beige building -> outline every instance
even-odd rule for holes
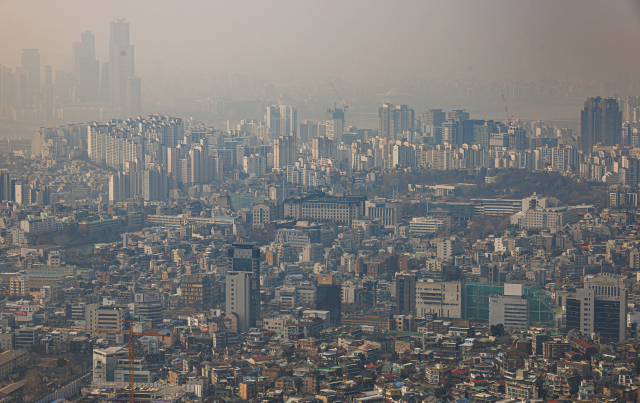
[[[421,318],[430,313],[436,313],[439,318],[462,318],[464,310],[464,296],[463,292],[464,288],[461,282],[431,282],[420,280],[416,282],[415,298],[416,316]]]
[[[570,224],[576,222],[578,218],[576,209],[567,207],[555,207],[551,208],[539,208],[527,210],[524,214],[524,219],[521,225],[522,225],[524,229],[547,229],[559,231],[567,224]]]
[[[365,217],[372,219],[379,218],[382,220],[383,225],[388,226],[396,225],[402,214],[402,202],[398,201],[388,201],[383,199],[381,200],[365,201]]]
[[[25,366],[27,362],[28,352],[23,350],[8,350],[0,354],[0,381],[5,380],[15,367]]]

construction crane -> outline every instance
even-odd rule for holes
[[[345,110],[349,108],[349,106],[346,102],[342,100],[338,93],[333,84],[330,84],[340,102],[344,110]]]
[[[512,124],[512,115],[510,115],[508,110],[506,100],[504,94],[502,94],[502,97],[506,113],[507,113],[508,121],[508,128],[511,128]]]
[[[134,332],[134,321],[129,321],[130,326],[128,331],[124,330],[106,329],[90,329],[66,327],[59,327],[43,326],[42,330],[53,330],[74,332],[95,333],[128,335],[128,350],[129,372],[129,403],[134,403],[134,357],[135,353],[134,348],[134,336],[148,336],[163,337],[163,335],[155,332],[138,323],[135,323],[150,332],[144,333]]]

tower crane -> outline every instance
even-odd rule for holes
[[[506,100],[504,94],[502,94],[502,97],[506,113],[507,113],[508,121],[508,129],[510,129],[512,125],[512,115],[510,115],[508,110]]]
[[[340,102],[344,110],[345,110],[349,108],[349,106],[346,102],[342,100],[338,93],[333,84],[330,84]]]
[[[96,328],[92,329],[65,327],[59,327],[43,326],[42,330],[53,330],[74,332],[95,333],[128,335],[128,350],[129,372],[129,403],[134,403],[134,357],[135,353],[134,348],[134,336],[148,336],[163,337],[163,335],[155,332],[140,324],[137,324],[148,331],[147,333],[138,332],[134,332],[134,321],[128,321],[130,325],[129,330],[101,329]]]

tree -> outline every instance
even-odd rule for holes
[[[43,385],[42,379],[39,373],[36,369],[31,369],[33,370],[28,371],[25,378],[25,384],[24,388],[26,394],[31,398],[26,400],[33,400],[37,397],[42,393],[44,384]]]
[[[492,325],[490,328],[490,332],[492,336],[497,337],[501,337],[505,332],[504,326],[503,324],[500,324],[496,325]]]
[[[57,367],[64,367],[67,363],[67,362],[64,358],[60,357],[56,362]]]
[[[442,387],[440,387],[436,389],[434,393],[437,398],[441,398],[445,396],[447,393],[447,389]]]

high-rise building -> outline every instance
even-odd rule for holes
[[[252,285],[256,282],[254,272],[238,271],[236,272],[227,272],[226,277],[226,288],[225,304],[226,310],[229,315],[233,314],[237,316],[237,330],[240,332],[246,331],[255,326],[255,318],[253,301],[251,297],[252,293]]]
[[[109,175],[109,204],[112,205],[124,199],[124,179],[123,181],[124,174],[121,172]]]
[[[581,149],[585,152],[591,153],[595,145],[599,143],[605,146],[613,146],[621,143],[622,123],[622,113],[619,108],[617,100],[613,98],[592,97],[587,99],[581,114]]]
[[[337,283],[334,275],[324,274],[319,274],[318,277],[316,291],[316,310],[329,311],[330,313],[330,323],[333,325],[341,323],[341,305],[342,299],[341,294],[342,294],[340,285]]]
[[[460,282],[436,282],[420,280],[415,283],[415,301],[416,317],[423,318],[430,314],[435,314],[439,317],[444,318],[463,318],[464,312],[464,285]]]
[[[297,130],[297,111],[294,106],[284,105],[279,106],[280,111],[279,115],[280,121],[280,136],[288,136]]]
[[[134,46],[130,44],[129,31],[129,25],[122,18],[111,22],[110,29],[109,61],[110,77],[109,83],[111,88],[110,95],[111,104],[115,107],[124,109],[127,105],[127,92],[128,78],[134,76]]]
[[[127,349],[123,347],[118,346],[116,347],[109,347],[105,349],[93,349],[93,383],[119,383],[123,384],[129,382],[129,353]],[[149,370],[145,358],[134,358],[133,363],[134,373],[133,371],[134,382],[144,384],[154,382],[154,373]]]
[[[333,139],[336,146],[342,143],[342,137],[344,130],[344,121],[345,115],[343,109],[327,109],[326,114],[326,136]]]
[[[430,133],[433,135],[431,127],[441,127],[446,119],[446,113],[441,109],[431,109],[423,113],[422,124],[422,129],[423,133]]]
[[[416,274],[396,273],[395,278],[396,309],[396,315],[407,315],[415,313],[416,307]]]
[[[282,169],[287,166],[295,163],[296,151],[296,137],[288,135],[286,136],[282,136],[274,139],[273,148],[274,164],[274,168],[278,168]]]
[[[492,295],[489,299],[489,321],[490,325],[497,325],[502,324],[506,330],[528,330],[530,325],[530,303],[528,295],[525,295],[523,284],[504,284],[504,295]]]
[[[400,105],[395,107],[393,119],[393,127],[394,139],[398,140],[404,137],[402,135],[406,130],[411,132],[415,130],[415,113],[413,109],[409,109],[407,105]]]
[[[95,56],[95,36],[89,31],[81,33],[81,41],[73,44],[73,55],[74,71],[77,76],[77,84],[78,88],[77,95],[78,100],[82,102],[97,102],[99,98],[99,70],[100,66]]]
[[[462,139],[462,125],[457,120],[449,119],[442,123],[442,141],[447,143],[454,144],[460,146],[463,144]]]
[[[270,139],[271,138],[275,138],[281,135],[280,122],[280,106],[267,106],[266,109],[265,119],[266,125],[268,129]]]
[[[11,184],[10,173],[4,170],[0,172],[0,201],[11,201]]]
[[[35,106],[40,94],[40,55],[38,49],[23,49],[22,60],[22,68],[28,70],[28,102],[23,105]]]
[[[226,312],[236,314],[238,318],[238,331],[242,332],[256,326],[256,322],[260,317],[260,249],[252,242],[239,242],[233,244],[228,252],[229,264],[229,268],[226,279]]]
[[[394,106],[385,102],[381,108],[380,106],[378,115],[379,119],[379,124],[378,137],[388,139],[393,139],[391,132],[392,128],[393,110]]]
[[[578,289],[574,295],[566,298],[566,327],[570,329],[576,329],[582,332],[584,336],[591,337],[594,333],[615,343],[626,340],[627,310],[626,290],[622,278],[608,274],[595,276],[587,276],[584,281],[584,289]]]
[[[155,324],[163,322],[163,298],[161,292],[153,291],[148,291],[146,292],[136,292],[134,295],[134,301],[129,308],[138,319],[151,321]]]
[[[394,140],[401,139],[404,131],[415,131],[415,113],[413,109],[409,109],[406,105],[401,105],[395,106],[391,104],[385,103],[379,109],[379,137]]]
[[[112,305],[110,306],[101,306],[97,304],[90,304],[85,307],[85,329],[108,329],[120,331],[126,330],[125,326],[129,318],[129,307]],[[119,344],[124,343],[124,336],[121,334],[104,334],[104,338],[108,340],[113,341]]]
[[[465,120],[469,120],[470,116],[470,114],[463,109],[454,109],[447,113],[447,119],[462,121]]]
[[[213,307],[214,299],[214,283],[215,279],[213,274],[206,274],[201,273],[183,276],[182,277],[180,282],[181,292],[181,297],[183,306],[201,310],[209,309]]]
[[[300,123],[298,133],[297,133],[301,143],[305,143],[310,142],[314,138],[318,136],[319,131],[318,122],[308,121],[304,121]]]

